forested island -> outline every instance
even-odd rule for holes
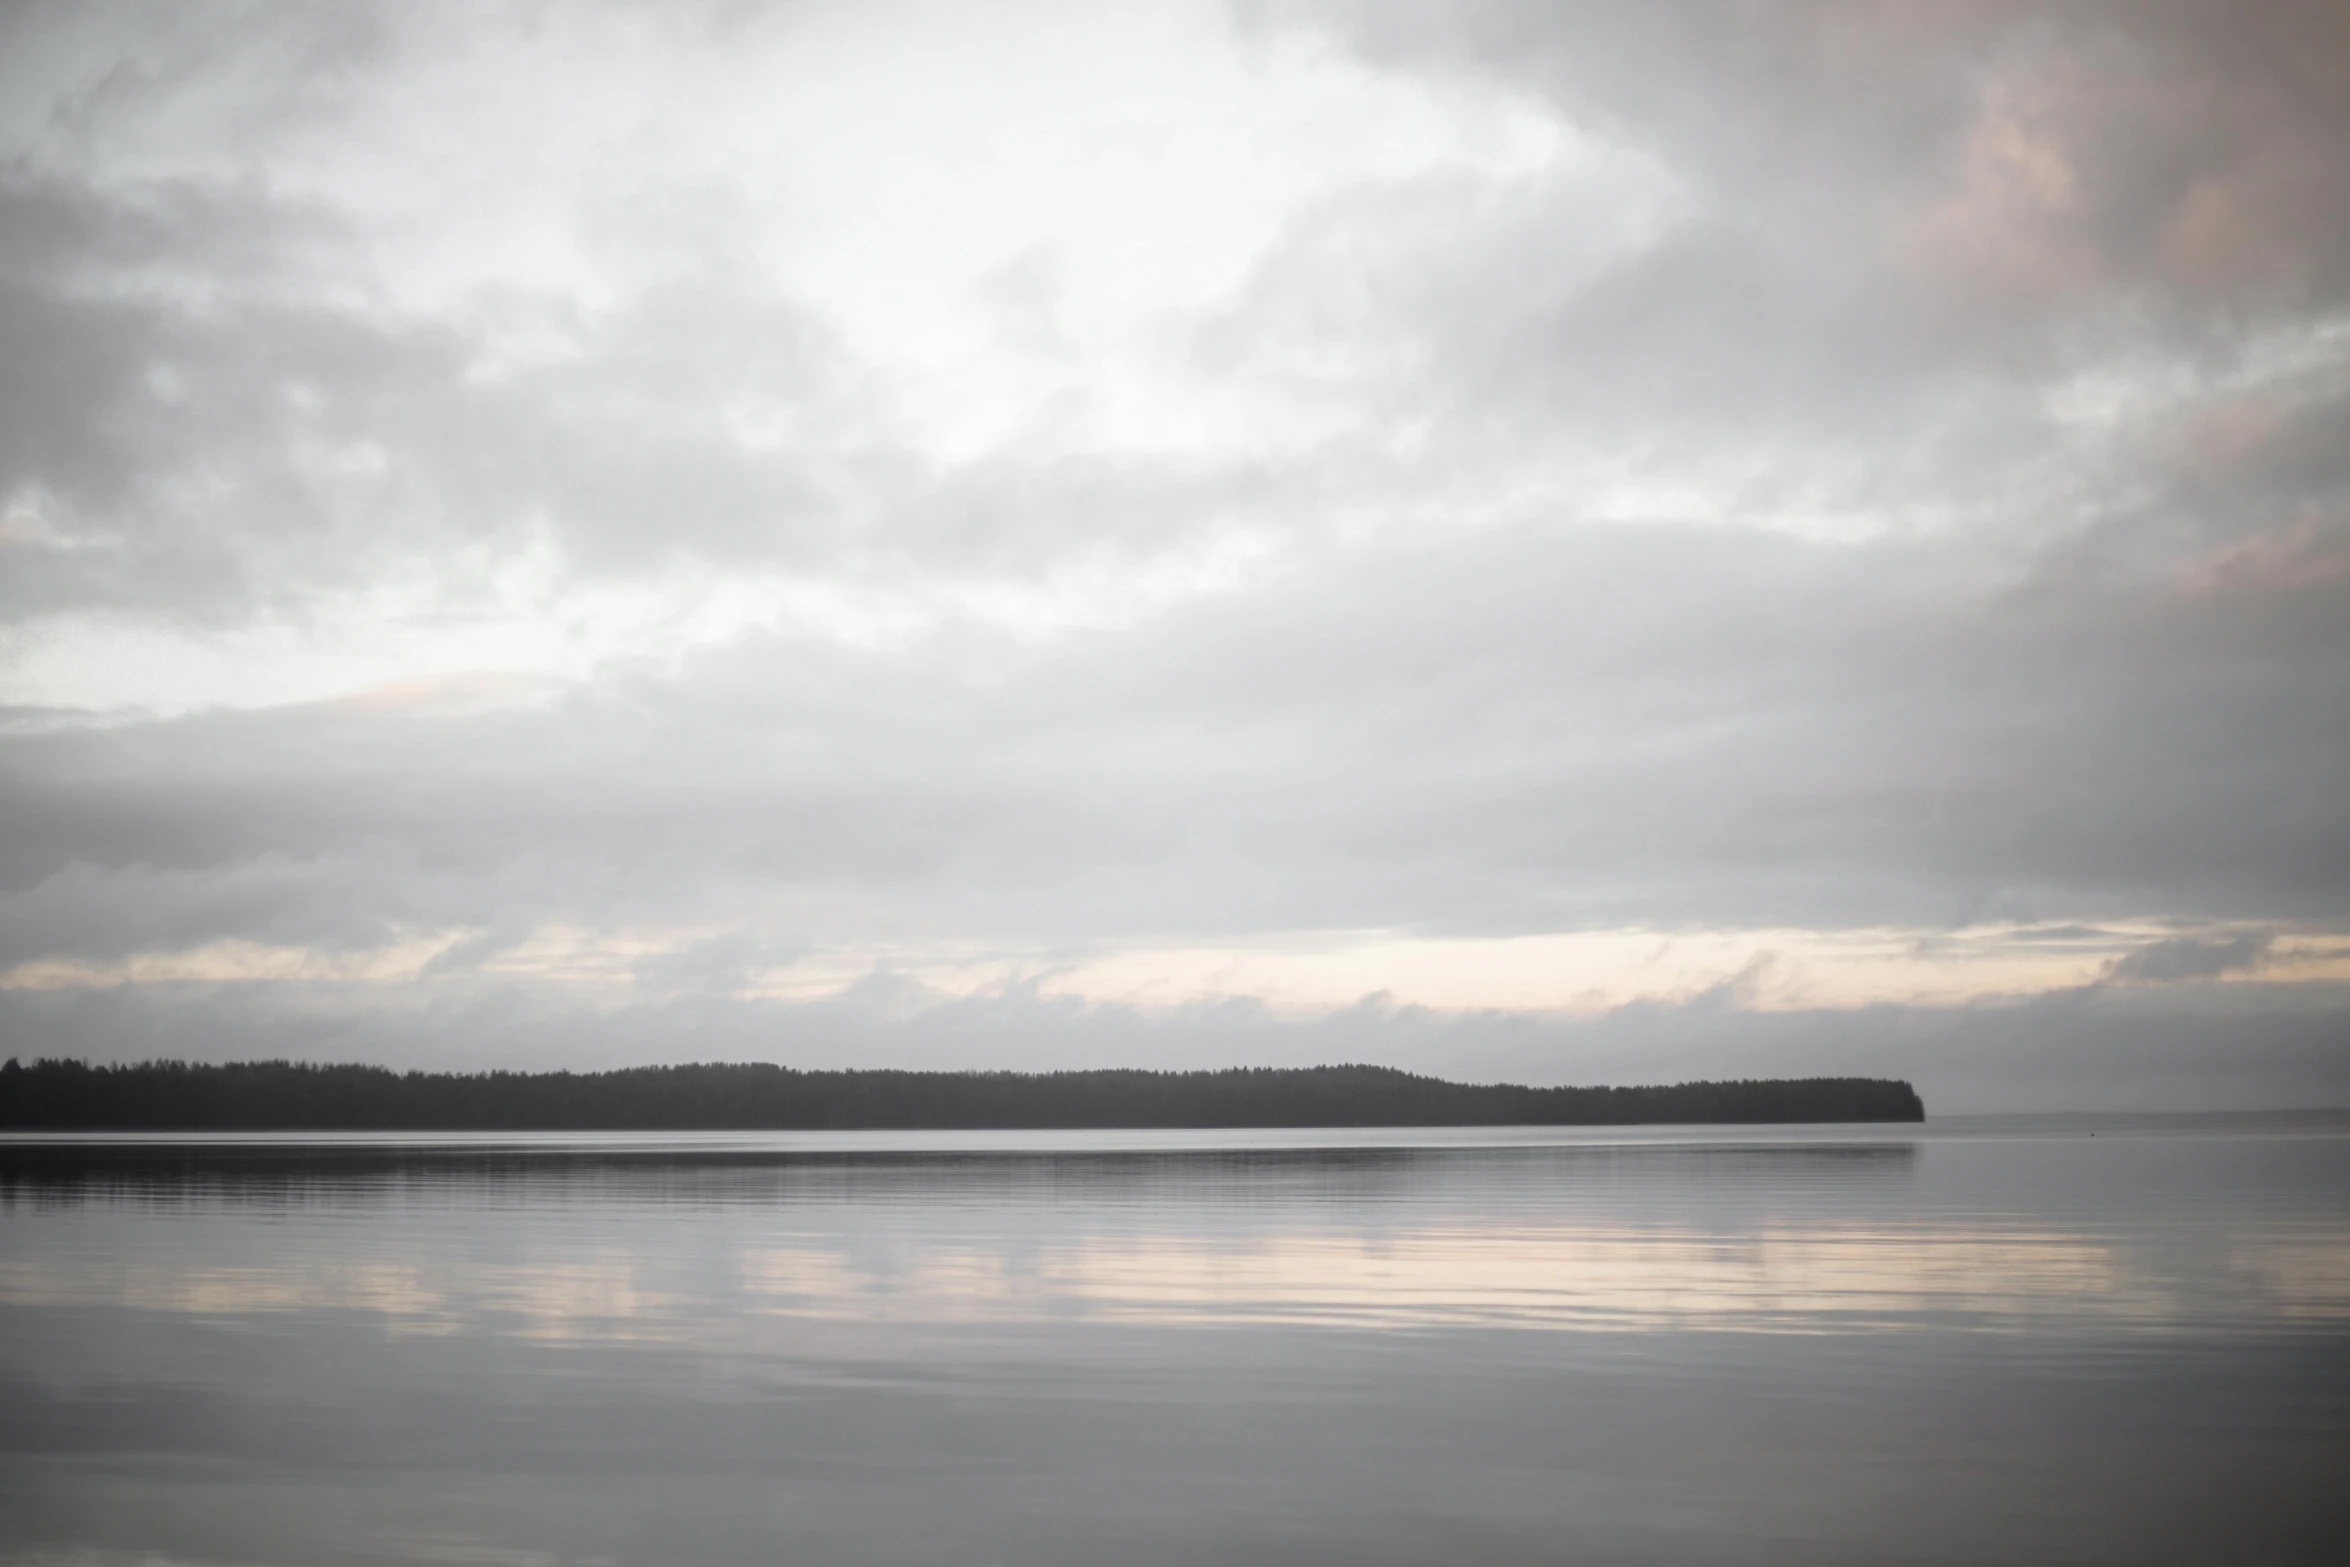
[[[0,1128],[18,1131],[312,1130],[431,1131],[1055,1129],[1920,1121],[1923,1103],[1908,1082],[1862,1078],[1748,1080],[1623,1087],[1547,1087],[1457,1083],[1367,1064],[1177,1072],[1113,1069],[1036,1073],[875,1070],[805,1071],[764,1063],[655,1066],[599,1072],[400,1072],[376,1066],[263,1061],[209,1065],[167,1060],[115,1066],[46,1058],[24,1066],[12,1058],[0,1070]]]

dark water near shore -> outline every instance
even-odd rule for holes
[[[2350,1548],[2350,1120],[1987,1122],[1807,1130],[1058,1134],[0,1144],[0,1560],[121,1563],[2338,1562]]]

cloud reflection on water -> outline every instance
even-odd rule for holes
[[[1057,1323],[1804,1333],[1921,1328],[2014,1332],[2069,1323],[2121,1331],[2338,1325],[2350,1319],[2350,1227],[2322,1212],[2281,1212],[2205,1226],[2131,1209],[2020,1214],[1919,1181],[1916,1148],[1892,1144],[1765,1148],[1263,1151],[1203,1154],[710,1156],[405,1151],[137,1153],[13,1164],[1,1189],[23,1244],[0,1263],[0,1305],[107,1308],[217,1319],[356,1312],[399,1334],[489,1333],[560,1343],[749,1343],[776,1319],[885,1324]]]

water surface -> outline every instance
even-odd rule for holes
[[[1931,1122],[1926,1127],[604,1137],[79,1139],[0,1143],[0,1557],[81,1562],[2038,1562],[2337,1561],[2350,1549],[2350,1121],[2321,1118]]]

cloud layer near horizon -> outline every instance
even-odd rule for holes
[[[1551,5],[937,6],[19,6],[0,28],[0,861],[0,1028],[27,1053],[349,1054],[440,1063],[717,1056],[1003,1065],[1364,1057],[1543,1080],[1777,1070],[1911,1068],[1965,1105],[2340,1102],[2350,1053],[2350,123],[2350,32],[2338,8]]]

